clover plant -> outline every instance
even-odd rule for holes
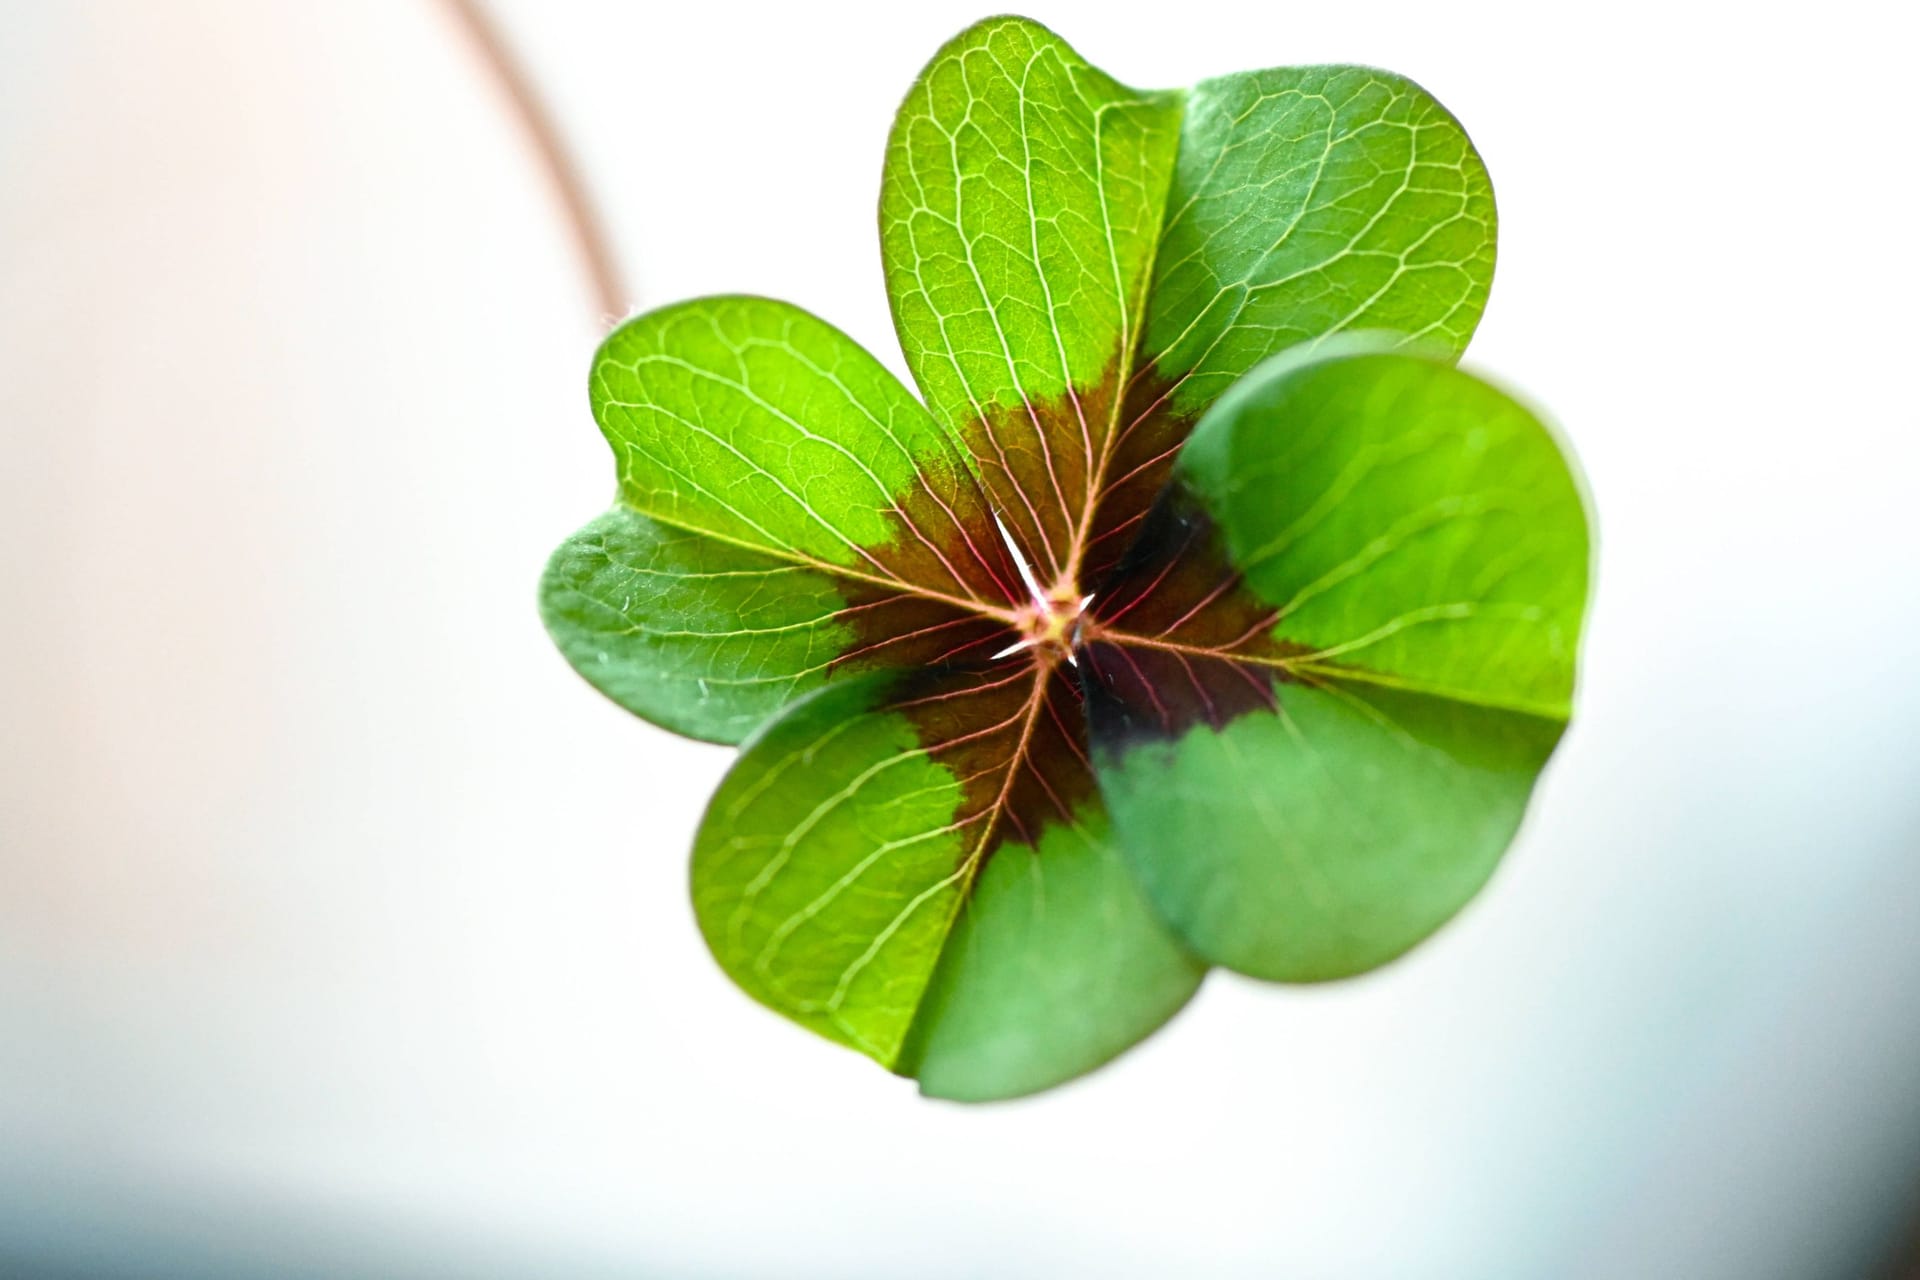
[[[785,302],[733,295],[681,303],[629,319],[605,340],[591,370],[591,405],[618,464],[616,502],[558,549],[542,584],[545,621],[568,660],[607,696],[656,725],[742,750],[706,811],[692,854],[692,906],[716,960],[747,993],[791,1019],[953,1099],[998,1099],[1046,1088],[1096,1067],[1159,1027],[1190,998],[1210,965],[1287,983],[1340,978],[1384,964],[1429,935],[1478,891],[1502,855],[1568,719],[1590,556],[1583,493],[1560,446],[1531,410],[1454,365],[1488,299],[1496,218],[1487,172],[1458,122],[1408,79],[1358,66],[1311,66],[1228,75],[1180,92],[1126,88],[1034,22],[1004,17],[974,25],[935,55],[901,106],[885,156],[879,230],[893,317],[919,397],[831,324]]]

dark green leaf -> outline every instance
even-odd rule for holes
[[[1001,630],[977,615],[913,593],[882,590],[808,566],[660,523],[618,506],[583,528],[554,554],[542,584],[542,605],[549,630],[576,669],[617,704],[679,733],[721,743],[737,743],[781,707],[839,673],[933,662]]]
[[[1073,822],[1046,826],[1036,844],[1008,849],[986,864],[958,921],[915,1025],[916,1037],[897,1069],[918,1076],[924,1093],[961,1100],[985,1100],[1032,1092],[1078,1076],[1128,1048],[1178,1011],[1198,987],[1206,966],[1180,946],[1154,911],[1115,845],[1097,797],[1077,805]]]
[[[1364,352],[1283,357],[1246,378],[1210,411],[1183,452],[1174,483],[1127,568],[1158,586],[1117,604],[1086,655],[1096,761],[1119,837],[1154,901],[1197,953],[1255,976],[1306,981],[1359,972],[1398,955],[1444,922],[1478,889],[1509,842],[1569,712],[1589,553],[1583,500],[1558,444],[1531,412],[1479,380],[1430,358]]]

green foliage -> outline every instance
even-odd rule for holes
[[[1227,75],[1182,92],[1123,87],[1037,24],[1007,17],[979,23],[941,49],[907,95],[888,146],[879,220],[893,314],[924,405],[845,335],[788,304],[736,296],[687,302],[627,321],[596,357],[591,401],[619,468],[617,504],[560,547],[542,585],[545,620],[569,662],[623,707],[679,733],[744,746],[704,817],[693,856],[693,905],[714,957],[753,998],[947,1097],[997,1099],[1044,1089],[1104,1063],[1178,1012],[1210,964],[1295,982],[1355,974],[1402,953],[1454,914],[1494,870],[1569,715],[1589,553],[1583,499],[1560,446],[1528,409],[1453,366],[1484,307],[1495,258],[1492,189],[1465,132],[1428,94],[1396,75],[1344,66]]]
[[[1196,953],[1252,976],[1308,981],[1360,973],[1402,953],[1451,916],[1485,881],[1516,830],[1532,786],[1570,715],[1576,644],[1587,587],[1588,544],[1582,500],[1556,443],[1532,414],[1498,391],[1453,367],[1356,338],[1269,362],[1236,384],[1203,418],[1184,447],[1162,511],[1184,513],[1142,539],[1177,576],[1242,596],[1263,631],[1246,644],[1199,637],[1192,622],[1159,630],[1144,661],[1096,640],[1088,666],[1106,679],[1092,707],[1096,761],[1118,835],[1151,898]]]

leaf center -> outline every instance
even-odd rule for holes
[[[1092,596],[1077,598],[1049,599],[1022,606],[1016,610],[1014,627],[1022,638],[994,656],[1000,657],[1028,650],[1049,664],[1064,658],[1070,665],[1076,665],[1073,651],[1080,641],[1084,614]]]
[[[1043,665],[1050,667],[1062,659],[1075,666],[1073,651],[1080,640],[1082,620],[1093,597],[1080,594],[1077,585],[1065,575],[1049,590],[1042,589],[1028,560],[1004,522],[995,514],[996,526],[1028,592],[1029,600],[1015,608],[1011,622],[1020,639],[992,656],[999,658],[1030,650]]]

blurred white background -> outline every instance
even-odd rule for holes
[[[1334,987],[1286,990],[1217,975],[1169,1030],[1113,1067],[1051,1096],[983,1110],[942,1105],[750,1004],[709,962],[685,899],[685,849],[727,755],[634,722],[573,677],[539,629],[533,585],[549,548],[606,502],[613,480],[583,392],[601,317],[529,141],[448,8],[431,0],[0,3],[0,1273],[26,1276],[1813,1277],[1889,1268],[1920,1202],[1920,469],[1910,19],[1900,6],[1824,4],[1778,20],[1764,6],[1112,3],[1033,0],[1027,9],[1126,81],[1167,86],[1253,65],[1360,60],[1411,74],[1465,121],[1493,172],[1502,214],[1499,279],[1470,361],[1551,408],[1584,458],[1600,508],[1601,562],[1578,720],[1492,889],[1434,942],[1385,972]],[[885,130],[917,67],[979,8],[511,0],[493,7],[574,146],[641,307],[728,289],[787,296],[839,323],[897,368],[873,214]]]

